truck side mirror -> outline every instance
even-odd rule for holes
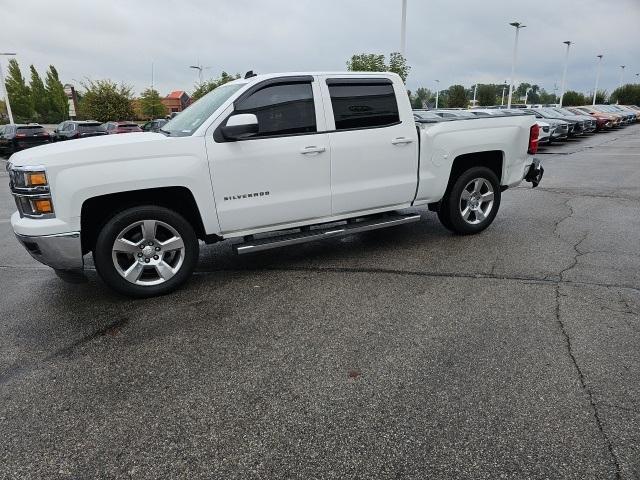
[[[226,125],[221,128],[222,136],[228,141],[234,141],[249,137],[259,132],[258,120],[255,114],[237,114],[228,118]]]

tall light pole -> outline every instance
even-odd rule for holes
[[[10,124],[14,124],[14,121],[10,104],[9,96],[6,87],[5,78],[3,72],[2,63],[0,60],[0,82],[2,85],[2,91],[4,95],[5,101],[6,106]],[[3,56],[15,56],[17,53],[4,52],[0,53],[0,57]]]
[[[402,12],[401,29],[400,48],[400,52],[403,57],[406,58],[406,26],[407,4],[407,0],[402,0]]]
[[[602,54],[598,55],[597,56],[598,60],[596,78],[595,86],[594,90],[593,101],[592,105],[596,105],[596,99],[600,74],[601,68],[601,64],[603,56]]]
[[[563,97],[565,92],[566,84],[566,78],[568,63],[570,45],[573,43],[570,41],[565,41],[562,43],[566,44],[566,51],[564,67],[562,80],[561,85],[561,93],[559,102],[559,106],[562,107],[563,103]]]
[[[525,96],[525,106],[527,105],[528,97],[529,92],[534,89],[531,87],[530,87],[526,89]]]
[[[504,100],[505,92],[507,85],[506,80],[503,85],[501,101],[501,106],[504,106]]]
[[[476,105],[477,89],[478,85],[476,82],[474,89],[473,99],[473,103],[472,101],[474,108]]]
[[[519,22],[512,22],[508,25],[514,26],[516,30],[515,35],[515,39],[513,52],[512,65],[510,80],[509,94],[508,99],[508,108],[511,109],[512,98],[514,83],[514,79],[515,71],[517,56],[517,47],[518,45],[519,29],[527,27]]]
[[[439,85],[440,81],[439,80],[435,80],[437,88],[436,91],[436,101],[435,106],[436,110],[438,108],[439,92]]]
[[[623,84],[623,77],[625,66],[626,65],[621,65],[620,68],[621,68],[620,81],[620,88],[622,88]]]

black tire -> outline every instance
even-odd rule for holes
[[[444,227],[457,234],[466,235],[479,233],[488,227],[493,221],[499,209],[501,198],[501,193],[498,179],[493,171],[486,167],[472,167],[461,174],[449,187],[440,205],[438,216]],[[481,179],[479,194],[486,195],[491,187],[493,195],[493,201],[478,199],[479,208],[476,213],[472,211],[466,220],[461,210],[463,205],[469,206],[466,201],[461,201],[464,190],[476,179]],[[467,193],[475,194],[467,189]],[[481,189],[485,189],[484,194]]]
[[[167,208],[147,205],[126,209],[117,214],[107,221],[99,232],[93,252],[94,261],[98,274],[107,285],[114,290],[124,295],[136,298],[145,298],[167,294],[178,288],[189,279],[197,263],[199,254],[199,243],[193,227],[179,214]],[[155,285],[141,285],[130,282],[121,275],[116,268],[112,250],[117,237],[125,230],[138,222],[147,220],[160,222],[161,228],[155,230],[166,229],[161,224],[166,225],[175,230],[183,242],[184,249],[174,254],[182,256],[182,261],[176,265],[177,270],[172,277]],[[137,264],[136,259],[138,255],[124,253],[125,262],[129,256],[134,259],[132,266]],[[152,266],[142,265],[148,274]],[[157,261],[164,262],[164,253],[160,252],[161,258]],[[156,271],[160,278],[160,270]]]

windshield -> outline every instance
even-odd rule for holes
[[[190,136],[227,100],[238,90],[243,87],[246,83],[234,83],[223,85],[218,87],[201,98],[163,126],[162,131],[172,136]]]
[[[563,108],[554,108],[555,111],[566,116],[576,116],[576,114],[575,113],[570,111]]]

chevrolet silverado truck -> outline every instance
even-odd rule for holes
[[[17,239],[36,260],[55,269],[60,277],[68,279],[84,268],[84,256],[92,254],[96,271],[108,286],[127,296],[146,297],[168,293],[187,281],[197,264],[200,245],[230,239],[237,254],[242,254],[419,221],[421,217],[408,207],[424,207],[436,212],[444,227],[458,234],[475,234],[490,226],[498,211],[502,192],[526,179],[536,185],[544,172],[533,155],[537,149],[538,128],[532,115],[469,118],[435,123],[414,118],[405,85],[396,74],[347,72],[339,73],[293,73],[246,76],[216,88],[157,131],[90,138],[38,147],[12,155],[7,165],[11,191],[18,207],[10,220]]]

